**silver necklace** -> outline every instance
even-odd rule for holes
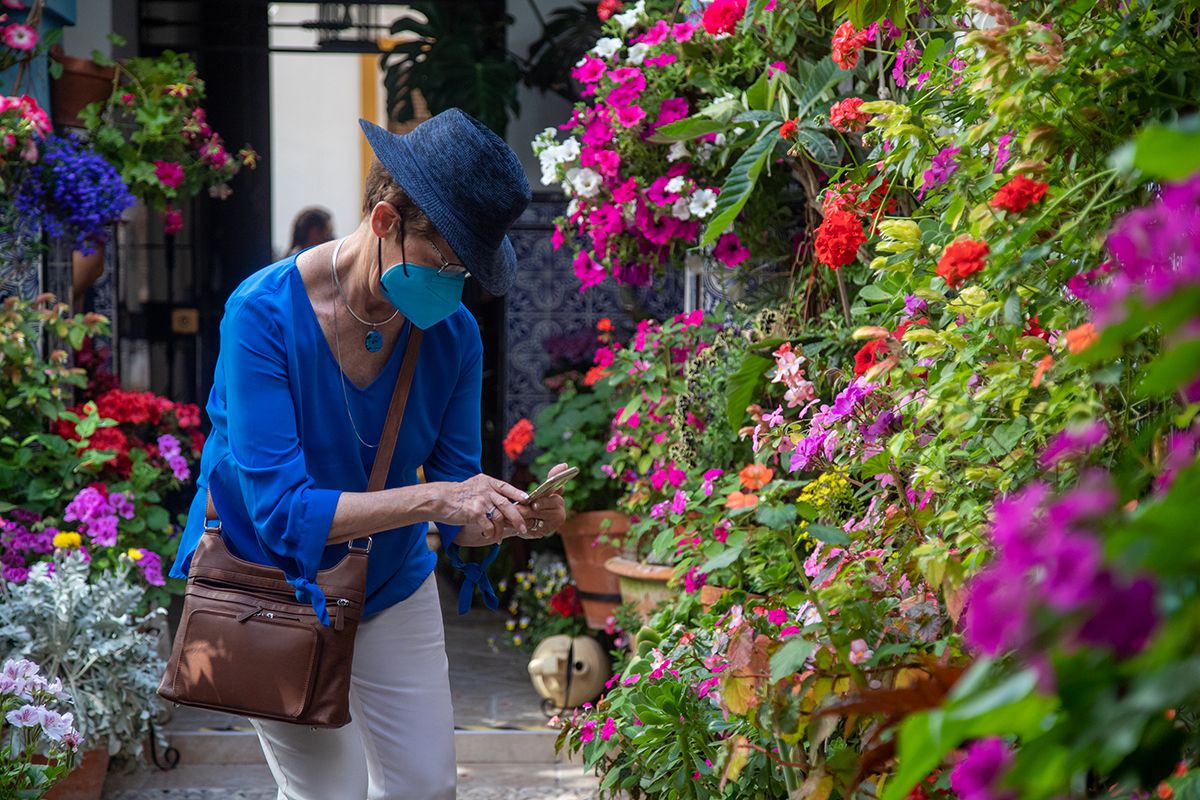
[[[345,238],[342,238],[335,246],[332,258],[331,269],[334,283],[338,294],[346,308],[357,321],[369,328],[364,339],[364,346],[367,351],[373,353],[377,352],[382,349],[383,341],[382,335],[378,330],[378,326],[387,324],[394,320],[399,312],[397,308],[387,320],[376,323],[364,319],[355,312],[349,303],[341,287],[336,268],[337,258]]]
[[[372,444],[364,440],[358,430],[351,410],[348,398],[347,380],[342,365],[342,358],[340,350],[340,340],[338,316],[338,304],[334,303],[334,320],[335,346],[337,358],[337,363],[346,412],[355,436],[362,445],[373,450],[379,446],[379,442]],[[336,261],[343,239],[336,245],[331,262],[331,269],[335,285],[337,284],[336,267]],[[346,308],[350,310],[348,303]]]

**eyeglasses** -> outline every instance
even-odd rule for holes
[[[466,273],[468,271],[464,264],[449,261],[431,237],[427,239],[438,255],[442,262],[438,270],[438,275],[448,271],[452,274]]]

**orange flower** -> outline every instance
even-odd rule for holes
[[[1039,387],[1042,380],[1045,374],[1053,363],[1053,357],[1049,354],[1039,360],[1031,381],[1031,386],[1035,388]]]
[[[756,505],[758,501],[758,497],[754,494],[744,493],[735,491],[727,495],[726,500],[725,507],[729,509],[751,508]]]
[[[601,332],[611,332],[614,328],[613,324],[610,318],[601,318],[597,323],[597,330]]]
[[[527,419],[523,418],[514,424],[504,439],[503,448],[508,458],[515,460],[524,450],[533,439],[534,435],[534,429],[532,423]]]
[[[773,470],[761,464],[752,464],[745,467],[739,474],[743,487],[749,491],[754,491],[760,489],[773,478]]]
[[[608,375],[602,366],[596,366],[590,367],[584,378],[584,384],[587,386],[592,386],[600,380]]]
[[[1098,334],[1094,325],[1089,322],[1079,326],[1067,332],[1066,337],[1067,342],[1070,353],[1075,354],[1079,353],[1088,348],[1098,340]]]
[[[1156,796],[1162,800],[1172,800],[1175,794],[1173,788],[1165,782],[1160,782],[1156,790]]]

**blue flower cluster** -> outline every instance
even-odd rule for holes
[[[64,137],[52,135],[43,140],[40,160],[28,167],[18,181],[13,199],[17,212],[27,222],[40,225],[51,236],[65,237],[71,240],[73,248],[86,254],[94,251],[95,245],[106,241],[108,225],[118,220],[123,212],[133,204],[135,199],[129,191],[115,168],[106,160],[72,135]]]

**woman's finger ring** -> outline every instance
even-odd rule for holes
[[[489,522],[493,520],[494,514],[498,507],[494,506],[485,513],[485,517]]]
[[[530,526],[532,530],[536,531],[541,530],[544,526],[544,521],[540,519],[536,519],[532,521]]]

